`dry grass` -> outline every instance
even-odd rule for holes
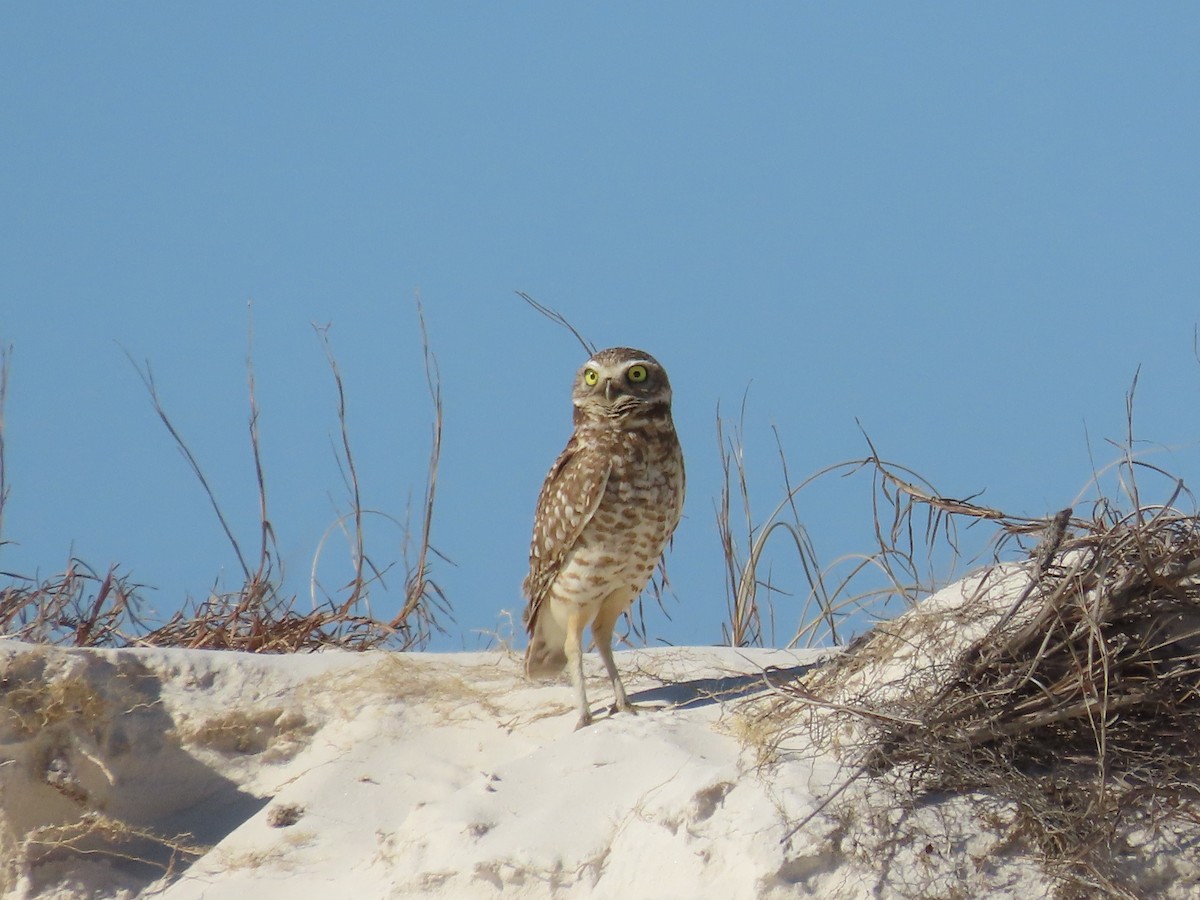
[[[419,532],[414,539],[412,530],[406,525],[403,552],[406,570],[405,585],[405,604],[388,626],[402,634],[410,645],[424,645],[433,630],[438,629],[438,614],[449,615],[449,605],[441,588],[429,577],[433,555],[450,562],[432,547],[431,536],[442,442],[443,406],[440,375],[436,357],[432,354],[422,308],[418,302],[417,309],[422,339],[424,370],[433,412],[431,444]]]
[[[874,463],[893,503],[904,497],[908,518],[920,506],[939,530],[950,519],[992,523],[997,529],[996,556],[1034,533],[1041,539],[1020,564],[997,565],[961,605],[913,611],[899,620],[877,626],[816,676],[776,686],[776,699],[759,716],[776,730],[761,740],[768,757],[800,730],[841,754],[849,773],[814,816],[856,802],[885,784],[883,806],[913,813],[969,795],[1008,848],[1040,861],[1065,897],[1136,897],[1155,889],[1154,858],[1195,859],[1200,843],[1200,544],[1200,515],[1179,505],[1194,504],[1181,483],[1170,477],[1166,502],[1147,505],[1138,491],[1138,475],[1166,474],[1137,460],[1127,448],[1119,467],[1127,505],[1100,497],[1085,517],[1066,509],[1050,519],[1031,520],[939,496]],[[901,529],[878,527],[880,536],[906,532],[903,516]],[[879,852],[900,852],[885,840]]]
[[[251,755],[266,754],[272,762],[289,759],[304,747],[307,740],[318,728],[299,710],[267,705],[258,707],[232,709],[178,726],[177,731],[184,744],[218,752],[227,755]]]
[[[795,630],[781,642],[788,647],[841,646],[863,623],[892,617],[955,578],[955,569],[962,560],[956,518],[958,512],[991,519],[1002,514],[964,501],[941,498],[929,483],[910,469],[882,458],[865,432],[869,455],[827,466],[794,484],[778,431],[774,435],[784,495],[764,519],[756,516],[746,467],[743,434],[745,398],[737,421],[730,425],[717,408],[716,430],[723,471],[722,489],[715,512],[726,572],[727,617],[722,626],[723,640],[731,646],[779,645],[775,635],[781,622],[795,621]],[[873,548],[867,552],[846,554],[824,564],[800,516],[797,501],[803,493],[830,479],[864,478],[869,478],[870,515],[873,521]],[[783,556],[798,565],[802,588],[785,588],[773,569]],[[1037,530],[1040,520],[1012,520],[1015,529]],[[782,540],[783,554],[773,548]]]
[[[340,441],[334,452],[349,494],[350,512],[337,518],[336,528],[350,521],[351,578],[340,591],[326,592],[313,577],[311,610],[298,610],[296,596],[282,592],[282,564],[269,514],[252,354],[247,352],[248,437],[256,477],[259,526],[254,555],[245,552],[201,466],[167,412],[150,367],[130,359],[151,400],[151,404],[202,489],[238,563],[243,582],[237,590],[211,594],[201,601],[190,601],[166,621],[150,622],[141,617],[140,585],[134,584],[114,566],[102,575],[72,557],[63,574],[42,580],[9,574],[10,583],[0,591],[0,633],[36,643],[99,647],[156,646],[280,653],[331,647],[359,650],[377,647],[408,649],[424,647],[450,612],[449,602],[432,575],[434,559],[441,558],[431,543],[443,417],[439,375],[419,301],[417,309],[426,376],[433,405],[433,436],[419,525],[414,532],[405,521],[400,551],[404,562],[404,598],[398,614],[386,620],[374,617],[370,605],[371,588],[383,585],[391,564],[377,566],[364,553],[364,518],[382,514],[364,507],[349,436],[345,387],[326,329],[316,329],[335,384]],[[4,466],[4,405],[8,375],[8,353],[0,350],[0,525],[7,495]]]
[[[1136,831],[1190,832],[1195,840],[1200,819],[1194,810],[1200,791],[1200,519],[1166,508],[1117,517],[1104,513],[1091,520],[1036,572],[1030,586],[988,634],[968,648],[942,689],[906,712],[915,723],[878,726],[865,763],[876,773],[899,767],[924,791],[985,790],[1014,801],[1017,811],[1010,824],[1077,890],[1136,895],[1113,858],[1115,849],[1128,847]]]
[[[25,739],[64,723],[90,732],[98,728],[111,714],[110,706],[81,673],[72,673],[49,676],[46,670],[46,657],[38,650],[18,657],[7,665],[0,679],[0,727],[8,740]]]
[[[140,864],[156,866],[168,877],[174,875],[177,866],[188,864],[212,849],[196,843],[190,834],[163,836],[149,829],[135,827],[95,811],[89,811],[70,823],[41,826],[24,837],[21,843],[21,854],[29,866],[38,866],[58,857],[89,855],[126,860]],[[157,862],[145,851],[144,846],[151,846],[168,854],[165,861]]]
[[[32,643],[105,647],[125,646],[129,643],[127,632],[141,624],[138,614],[138,585],[132,583],[113,566],[102,576],[78,559],[71,559],[61,574],[39,581],[10,574],[10,584],[0,589],[0,633]]]

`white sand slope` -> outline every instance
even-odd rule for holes
[[[895,810],[832,804],[786,841],[785,836],[846,778],[846,767],[796,733],[766,768],[759,766],[745,706],[763,685],[764,666],[799,675],[817,663],[816,653],[677,647],[619,653],[617,659],[640,714],[604,718],[577,732],[567,683],[529,683],[513,655],[496,652],[467,654],[327,653],[278,657],[174,650],[64,651],[0,640],[0,883],[5,898],[161,897],[165,900],[434,897],[841,898],[946,895],[1032,898],[1048,895],[1049,884],[1034,864],[1002,849],[971,816],[971,798],[949,801],[929,810]],[[204,846],[190,865],[147,834],[184,835],[178,843]],[[589,697],[603,703],[608,688],[595,655],[589,659]],[[927,814],[936,816],[943,839],[927,839],[915,825]]]
[[[177,877],[153,886],[157,896],[177,898],[336,896],[769,896],[776,887],[789,894],[796,877],[818,878],[821,867],[796,866],[780,843],[786,827],[779,796],[753,773],[753,758],[732,734],[728,703],[761,686],[760,665],[804,668],[815,654],[720,649],[650,650],[617,655],[641,714],[616,716],[575,732],[568,686],[526,682],[516,659],[504,654],[324,654],[276,657],[166,650],[68,651],[0,642],[8,686],[2,768],[7,896],[110,896],[147,890],[156,869],[142,862],[25,843],[30,833],[47,844],[64,835],[46,827],[74,821],[87,809],[159,834],[188,833],[214,847]],[[121,852],[163,864],[171,856],[165,848],[143,841],[120,845]],[[803,797],[818,765],[809,764],[795,790]],[[33,681],[52,686],[38,696],[24,687]],[[597,666],[594,697],[605,695]]]

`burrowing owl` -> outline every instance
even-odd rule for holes
[[[594,354],[577,373],[573,390],[574,430],[566,446],[552,466],[539,495],[530,552],[530,571],[523,584],[528,603],[525,618],[530,640],[525,659],[527,675],[549,677],[567,666],[576,694],[580,728],[592,722],[582,671],[582,634],[588,624],[615,691],[614,711],[632,711],[613,659],[611,640],[616,621],[645,587],[680,517],[685,489],[684,460],[671,415],[671,388],[664,368],[646,352],[627,348],[610,348]]]

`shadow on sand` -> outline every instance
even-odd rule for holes
[[[808,664],[785,667],[770,666],[756,673],[704,678],[670,683],[631,694],[631,702],[652,705],[664,705],[679,709],[692,709],[730,700],[742,698],[770,690],[772,686],[798,679],[819,666],[820,661]]]

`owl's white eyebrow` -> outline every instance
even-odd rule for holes
[[[586,367],[595,369],[598,371],[622,371],[634,365],[650,366],[654,364],[650,360],[640,359],[633,359],[616,364],[604,364],[593,361],[589,361]]]

